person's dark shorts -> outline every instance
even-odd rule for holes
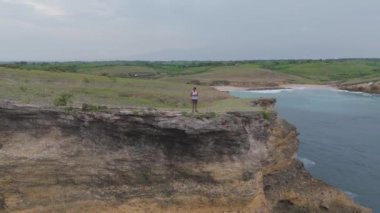
[[[194,99],[196,100],[192,99],[192,103],[194,103],[194,104],[198,102],[198,100]]]

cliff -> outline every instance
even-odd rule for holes
[[[298,143],[296,129],[273,113],[266,115],[260,112],[234,112],[218,115],[191,117],[178,112],[147,110],[116,110],[108,112],[87,112],[77,111],[67,112],[58,109],[9,105],[3,104],[0,109],[0,211],[7,212],[252,212],[256,213],[279,212],[371,212],[357,205],[343,193],[311,177],[296,159]]]

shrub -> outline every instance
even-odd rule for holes
[[[230,82],[226,80],[215,80],[217,81],[212,81],[210,85],[213,86],[226,86],[230,85]]]
[[[61,94],[57,97],[54,99],[54,105],[57,106],[66,106],[70,103],[72,103],[72,101],[73,95],[69,93],[63,93]]]
[[[67,113],[75,111],[75,108],[74,108],[70,106],[71,107],[67,107],[63,110],[65,110],[66,113],[67,111]]]
[[[262,110],[262,115],[263,119],[268,120],[270,120],[271,116],[271,115],[268,111],[264,110],[263,112]]]
[[[214,112],[198,113],[194,114],[194,113],[183,112],[182,115],[185,117],[191,117],[202,120],[205,119],[213,119],[219,116],[218,115],[218,114]]]
[[[185,111],[181,112],[182,116],[187,117],[192,117],[192,114],[188,112],[183,112]]]
[[[116,77],[112,76],[106,76],[114,83],[118,82],[117,81]]]
[[[215,118],[219,115],[217,113],[213,112],[209,112],[205,113],[204,117],[210,119]]]
[[[94,112],[103,111],[107,110],[108,108],[105,106],[100,106],[88,104],[84,103],[83,105],[82,103],[82,111]]]
[[[201,81],[197,80],[190,80],[192,81],[188,81],[187,84],[198,85],[202,85]]]
[[[129,93],[125,92],[120,92],[118,93],[119,97],[130,97],[131,95]]]
[[[90,83],[90,80],[88,78],[84,78],[82,81],[85,83]]]
[[[27,90],[28,89],[24,86],[21,86],[19,87],[22,92],[26,92]]]

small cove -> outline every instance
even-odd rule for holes
[[[299,148],[298,157],[313,176],[326,182],[342,190],[362,205],[371,208],[376,212],[380,212],[380,100],[380,96],[361,93],[350,92],[329,88],[300,88],[273,90],[249,91],[238,90],[229,92],[234,96],[244,98],[273,97],[277,99],[276,109],[281,116],[296,126],[300,134],[299,138],[301,143]]]

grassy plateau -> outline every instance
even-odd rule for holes
[[[324,84],[357,83],[375,81],[380,81],[380,59],[343,59],[341,60],[289,60],[267,61],[227,61],[223,62],[191,61],[156,62],[130,61],[46,63],[38,62],[16,62],[0,64],[0,100],[8,100],[26,104],[49,105],[65,105],[80,106],[84,103],[114,107],[149,107],[163,109],[189,110],[191,106],[189,95],[192,87],[197,86],[200,93],[200,100],[199,107],[201,112],[216,112],[230,110],[253,110],[249,105],[249,100],[243,100],[234,98],[225,93],[216,90],[210,86],[224,85],[254,87],[277,87],[288,83],[305,84]]]

